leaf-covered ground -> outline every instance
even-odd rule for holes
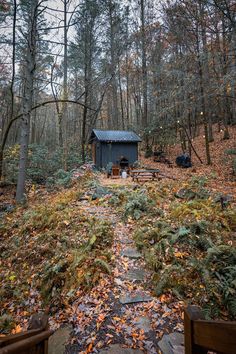
[[[109,251],[113,241],[113,231],[109,219],[99,219],[87,214],[80,200],[91,178],[89,175],[82,180],[73,188],[50,196],[46,194],[40,201],[32,202],[28,208],[18,208],[7,215],[1,225],[1,291],[0,295],[1,307],[1,330],[7,332],[11,329],[15,330],[18,324],[21,327],[31,314],[41,309],[45,309],[54,315],[59,309],[66,308],[77,296],[78,290],[85,291],[97,284],[103,273],[109,273],[112,255]]]
[[[154,168],[160,168],[161,171],[167,175],[174,177],[179,181],[186,181],[194,175],[200,177],[210,177],[208,181],[208,186],[214,191],[223,193],[236,195],[236,174],[233,175],[233,160],[235,161],[235,154],[228,154],[229,151],[236,151],[236,127],[234,126],[229,127],[230,136],[230,140],[223,140],[223,131],[218,131],[218,125],[213,125],[214,141],[210,143],[210,149],[212,164],[208,165],[206,164],[204,136],[203,126],[200,130],[200,135],[193,139],[192,144],[203,162],[202,165],[194,153],[193,152],[191,158],[193,163],[193,167],[188,169],[176,168],[175,165],[175,160],[178,155],[182,154],[182,149],[180,144],[170,145],[166,148],[167,157],[173,164],[173,168],[170,168],[166,165],[162,163],[154,162],[152,158],[147,159],[140,156],[140,159],[143,165]]]
[[[108,180],[103,176],[91,174],[79,179],[73,188],[52,194],[38,190],[32,190],[28,208],[19,208],[5,215],[1,224],[1,330],[3,334],[20,331],[25,328],[31,314],[41,310],[49,312],[51,328],[59,328],[62,324],[71,323],[73,330],[67,347],[68,353],[96,353],[102,348],[115,343],[153,353],[158,353],[158,341],[164,333],[175,331],[183,332],[182,315],[183,306],[188,303],[201,305],[207,317],[228,319],[236,316],[235,296],[236,292],[236,258],[235,243],[236,221],[235,195],[224,195],[214,187],[215,176],[199,177],[194,174],[183,180],[164,179],[160,181],[136,185],[130,180]],[[122,300],[128,293],[133,299],[136,295],[149,298],[138,303],[122,304]],[[135,250],[135,246],[141,252],[141,256],[135,257],[124,255],[127,249]]]

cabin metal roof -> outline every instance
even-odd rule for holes
[[[100,141],[106,142],[110,141],[111,142],[139,142],[143,141],[141,139],[135,132],[131,131],[110,130],[100,130],[94,129],[92,132],[91,136],[90,141],[93,140],[94,136]]]

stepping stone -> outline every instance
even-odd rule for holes
[[[147,275],[147,273],[142,269],[133,269],[129,270],[127,273],[126,272],[123,276],[124,279],[132,281],[144,281]]]
[[[124,283],[121,279],[117,278],[115,278],[114,281],[115,284],[119,286],[123,286],[124,284]]]
[[[60,328],[54,332],[54,333],[49,339],[48,350],[48,354],[64,354],[66,345],[70,337],[70,335],[72,331],[72,326],[65,326],[61,328]]]
[[[148,332],[152,330],[151,325],[151,323],[148,317],[138,317],[134,324],[140,329],[147,333]]]
[[[179,198],[180,199],[185,199],[189,200],[193,199],[198,195],[195,192],[190,189],[186,188],[184,188],[180,189],[176,194],[175,192],[175,197]]]
[[[152,297],[149,296],[141,292],[138,292],[134,293],[130,293],[125,295],[121,295],[119,299],[119,300],[122,305],[135,303],[144,302],[148,302],[152,300]]]
[[[123,256],[127,257],[131,259],[136,259],[141,258],[141,255],[136,249],[132,248],[127,248],[123,250],[121,254]]]
[[[138,349],[124,348],[120,345],[118,344],[114,344],[105,349],[100,350],[99,353],[100,354],[143,354],[144,352]]]
[[[183,354],[185,353],[184,342],[184,335],[180,333],[175,332],[168,335],[164,335],[162,339],[158,343],[159,348],[160,348],[162,353],[165,354]]]

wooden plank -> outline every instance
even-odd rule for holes
[[[23,332],[16,334],[9,335],[5,337],[0,339],[0,348],[4,346],[12,344],[21,340],[23,340],[38,334],[47,329],[48,329],[48,316],[43,313],[39,313],[41,314],[36,314],[32,315],[29,322],[28,331]]]
[[[236,322],[214,321],[206,321],[196,320],[193,324],[194,338],[194,342],[198,345],[213,351],[215,351],[226,354],[236,354]]]
[[[133,178],[136,180],[154,180],[153,177],[149,177],[143,176],[145,177],[140,176],[140,177]]]
[[[139,173],[137,174],[133,175],[138,177],[139,176],[149,176],[153,177],[153,174],[151,173]]]
[[[145,180],[149,181],[154,179],[151,177],[137,177],[133,179],[137,180],[135,181]]]
[[[207,353],[207,351],[203,351],[195,345],[194,341],[193,328],[193,321],[197,319],[202,319],[203,317],[199,307],[195,306],[188,306],[188,307],[184,309],[184,325],[185,345],[185,354],[194,354]]]
[[[208,321],[204,320],[199,308],[195,306],[188,306],[184,311],[184,319],[185,341],[185,354],[194,354],[207,353],[209,350],[224,354],[236,354],[236,322],[216,321]]]
[[[142,177],[134,179],[138,182],[141,181],[153,181],[153,178],[147,178],[145,177],[141,178]]]
[[[47,338],[44,342],[44,354],[48,354],[48,344],[49,342]]]
[[[137,173],[139,174],[134,174],[133,177],[141,177],[145,176],[154,178],[157,177],[155,174],[149,173]]]
[[[48,331],[43,331],[43,332],[32,337],[28,338],[25,339],[9,345],[0,349],[0,354],[21,354],[25,353],[30,352],[29,348],[30,349],[42,343],[42,348],[45,348],[44,347],[44,341],[48,339],[53,333],[53,331],[51,330],[46,330]],[[43,350],[43,351],[40,350],[38,351],[44,353],[44,349]]]
[[[0,348],[4,347],[4,346],[12,344],[21,340],[23,340],[29,338],[42,332],[42,329],[34,329],[36,330],[32,330],[16,334],[8,335],[7,336],[0,339]]]
[[[143,181],[159,179],[159,170],[149,169],[151,170],[133,170],[132,173],[133,181]]]

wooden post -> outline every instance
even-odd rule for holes
[[[31,316],[28,327],[28,330],[39,329],[44,330],[48,329],[48,315],[42,313],[40,314],[35,314]]]
[[[0,354],[24,354],[28,353],[35,354],[48,354],[48,338],[53,334],[53,330],[48,330],[48,316],[45,314],[36,314],[31,317],[29,322],[28,331],[12,335],[9,335],[0,339]]]
[[[184,326],[185,346],[185,354],[207,354],[208,351],[200,348],[194,344],[193,322],[195,320],[204,319],[204,318],[198,306],[188,306],[184,311]]]
[[[236,353],[236,321],[220,321],[214,320],[208,321],[204,319],[202,314],[198,307],[194,306],[188,306],[184,311],[185,348],[185,354],[206,354],[210,351],[215,353],[234,354]]]

